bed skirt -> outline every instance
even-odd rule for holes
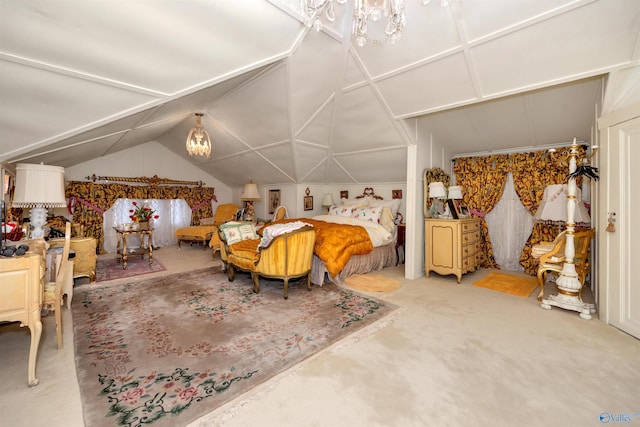
[[[311,276],[311,283],[322,286],[326,280],[338,284],[342,284],[346,278],[353,274],[363,274],[390,266],[395,266],[397,262],[397,255],[395,242],[387,245],[375,248],[370,254],[352,256],[341,272],[337,276],[333,277],[329,274],[322,260],[315,255],[313,256]]]

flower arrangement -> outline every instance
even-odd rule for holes
[[[133,201],[132,203],[134,208],[129,210],[130,214],[131,212],[130,218],[133,222],[137,222],[148,221],[152,218],[157,219],[159,218],[159,215],[154,215],[155,211],[151,209],[148,205],[138,206],[137,202]]]

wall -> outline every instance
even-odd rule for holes
[[[350,200],[362,194],[365,188],[373,188],[375,193],[387,200],[392,200],[392,190],[401,190],[403,197],[399,211],[405,218],[405,213],[407,188],[406,183],[402,183],[342,184],[290,184],[262,186],[258,184],[258,189],[262,197],[260,201],[254,202],[254,209],[258,218],[270,220],[271,216],[268,211],[269,205],[269,190],[281,190],[281,205],[286,206],[289,218],[306,217],[311,217],[325,214],[325,209],[322,205],[324,195],[329,193],[333,196],[334,202],[339,203],[340,191],[348,191]],[[308,187],[309,195],[313,197],[313,209],[304,211],[304,198]],[[243,187],[234,188],[234,203],[240,204]]]
[[[150,142],[135,147],[88,161],[65,169],[65,181],[86,181],[85,177],[93,175],[106,176],[133,177],[152,177],[156,175],[161,178],[192,181],[203,181],[207,187],[213,187],[219,204],[232,202],[233,192],[231,188],[203,171],[158,143]],[[214,212],[217,203],[214,203]]]

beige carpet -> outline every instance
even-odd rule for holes
[[[474,283],[472,285],[527,298],[535,289],[538,285],[536,278],[526,277],[510,274],[491,272],[484,278]]]
[[[369,274],[359,275],[361,274],[355,274],[345,279],[345,282],[350,288],[358,290],[373,292],[387,292],[395,290],[401,287],[401,282],[395,279],[379,275]]]

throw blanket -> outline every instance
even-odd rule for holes
[[[277,236],[297,230],[305,226],[309,226],[312,225],[301,221],[296,221],[294,222],[286,223],[269,225],[262,230],[262,238],[258,246],[258,249],[268,247],[272,240]]]
[[[316,232],[316,240],[314,249],[314,253],[323,261],[330,275],[335,276],[340,273],[346,264],[353,255],[362,255],[372,252],[374,247],[365,228],[359,226],[330,223],[323,221],[305,218],[303,219],[292,219],[276,221],[270,224],[287,223],[301,220],[313,226]]]

